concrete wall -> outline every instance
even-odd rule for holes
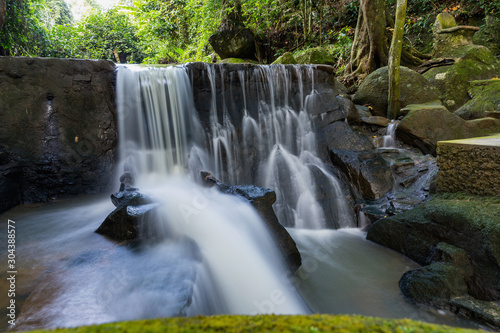
[[[481,195],[500,196],[500,135],[487,137],[461,140],[443,141],[438,143],[437,151],[438,155],[437,160],[439,169],[438,178],[438,192],[466,192],[472,194]]]
[[[42,202],[52,197],[101,192],[109,188],[115,161],[116,133],[116,120],[114,82],[114,64],[106,61],[97,61],[66,59],[12,57],[0,57],[0,212],[20,203]]]

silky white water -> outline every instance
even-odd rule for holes
[[[396,148],[395,134],[397,126],[399,123],[399,121],[395,121],[393,120],[388,124],[386,133],[383,137],[383,148]]]
[[[206,138],[197,119],[188,78],[183,68],[170,67],[159,69],[129,69],[121,67],[118,72],[117,87],[119,104],[118,109],[122,130],[120,138],[120,152],[124,169],[135,176],[141,192],[150,195],[160,206],[152,219],[153,227],[165,241],[188,239],[200,250],[201,260],[194,285],[199,286],[186,312],[192,314],[229,313],[233,314],[268,313],[296,314],[309,312],[308,308],[294,289],[286,286],[290,283],[281,276],[287,269],[278,250],[261,219],[250,205],[238,198],[222,194],[215,189],[205,189],[194,181],[204,163],[193,170],[189,170],[189,160],[195,153],[198,158],[205,153],[200,147]],[[215,156],[219,156],[218,149],[227,149],[228,168],[233,161],[231,135],[226,135],[234,129],[224,111],[222,124],[218,123],[216,112],[211,115],[212,123],[210,143]],[[222,166],[220,159],[214,159],[216,173]],[[202,290],[212,290],[212,297],[207,297]]]

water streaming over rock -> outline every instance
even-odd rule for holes
[[[395,121],[393,120],[388,124],[386,133],[383,137],[383,148],[396,148],[395,134],[397,126],[399,123],[399,121]]]
[[[245,202],[235,197],[224,195],[213,189],[203,188],[192,180],[199,179],[199,169],[209,165],[232,167],[233,160],[232,149],[238,146],[233,143],[234,129],[228,117],[223,117],[222,124],[218,123],[215,111],[211,116],[213,126],[207,135],[203,131],[194,108],[188,77],[184,69],[175,67],[131,70],[121,67],[118,73],[117,86],[121,133],[121,155],[124,169],[135,174],[140,190],[152,196],[156,202],[161,204],[153,217],[155,234],[163,241],[185,243],[186,239],[199,249],[201,257],[194,286],[186,285],[188,294],[191,287],[193,296],[188,305],[181,313],[196,314],[229,313],[238,314],[261,313],[308,313],[308,308],[287,279],[283,277],[288,270],[275,244],[257,213]],[[210,156],[220,156],[220,149],[224,149],[227,158],[211,159]]]

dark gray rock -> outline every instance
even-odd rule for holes
[[[341,121],[337,121],[327,127],[322,131],[329,149],[339,150],[360,151],[370,151],[374,149],[373,144],[365,137],[361,135],[356,132],[346,123]]]
[[[329,150],[331,160],[334,165],[339,167],[342,172],[346,175],[351,185],[355,187],[364,199],[380,199],[393,188],[393,180],[391,171],[389,166],[383,158],[374,151],[356,151],[333,149]]]
[[[450,111],[454,112],[471,99],[468,94],[469,82],[475,80],[488,80],[497,76],[500,71],[500,63],[495,57],[490,50],[483,46],[468,44],[456,49],[450,50],[446,57],[457,59],[452,65],[448,66],[435,67],[428,70],[423,75],[430,83],[438,89],[438,94],[439,98]]]
[[[7,204],[1,206],[0,211],[7,209],[16,203],[44,202],[53,197],[89,193],[98,193],[108,190],[115,161],[116,131],[114,81],[114,64],[106,61],[13,57],[0,57],[0,129],[0,141],[4,147],[8,147],[3,152],[17,157],[17,167],[13,166],[0,174],[1,182],[11,189],[3,194],[0,201]]]
[[[116,208],[113,212],[110,213],[95,232],[116,241],[131,241],[149,237],[141,232],[141,229],[146,231],[146,226],[141,224],[148,221],[148,215],[158,207],[151,198],[141,193],[135,188],[129,188],[111,195],[111,199]]]
[[[209,42],[216,53],[223,59],[230,58],[253,59],[257,60],[256,53],[256,38],[252,31],[244,26],[244,21],[242,15],[241,6],[238,2],[224,18],[218,30],[214,34],[209,37]]]

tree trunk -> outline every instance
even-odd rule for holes
[[[389,78],[388,101],[387,117],[390,119],[395,119],[399,116],[400,106],[400,84],[399,79],[401,58],[401,54],[403,42],[404,27],[406,12],[407,0],[398,0],[397,5],[395,23],[389,55]]]
[[[3,24],[5,20],[6,10],[7,6],[6,5],[6,0],[0,0],[0,31],[1,31]]]
[[[356,77],[364,77],[380,67],[386,66],[388,62],[388,47],[386,35],[387,18],[385,0],[361,0],[358,18],[353,45],[351,51],[351,59],[345,70],[346,78],[348,82]]]

